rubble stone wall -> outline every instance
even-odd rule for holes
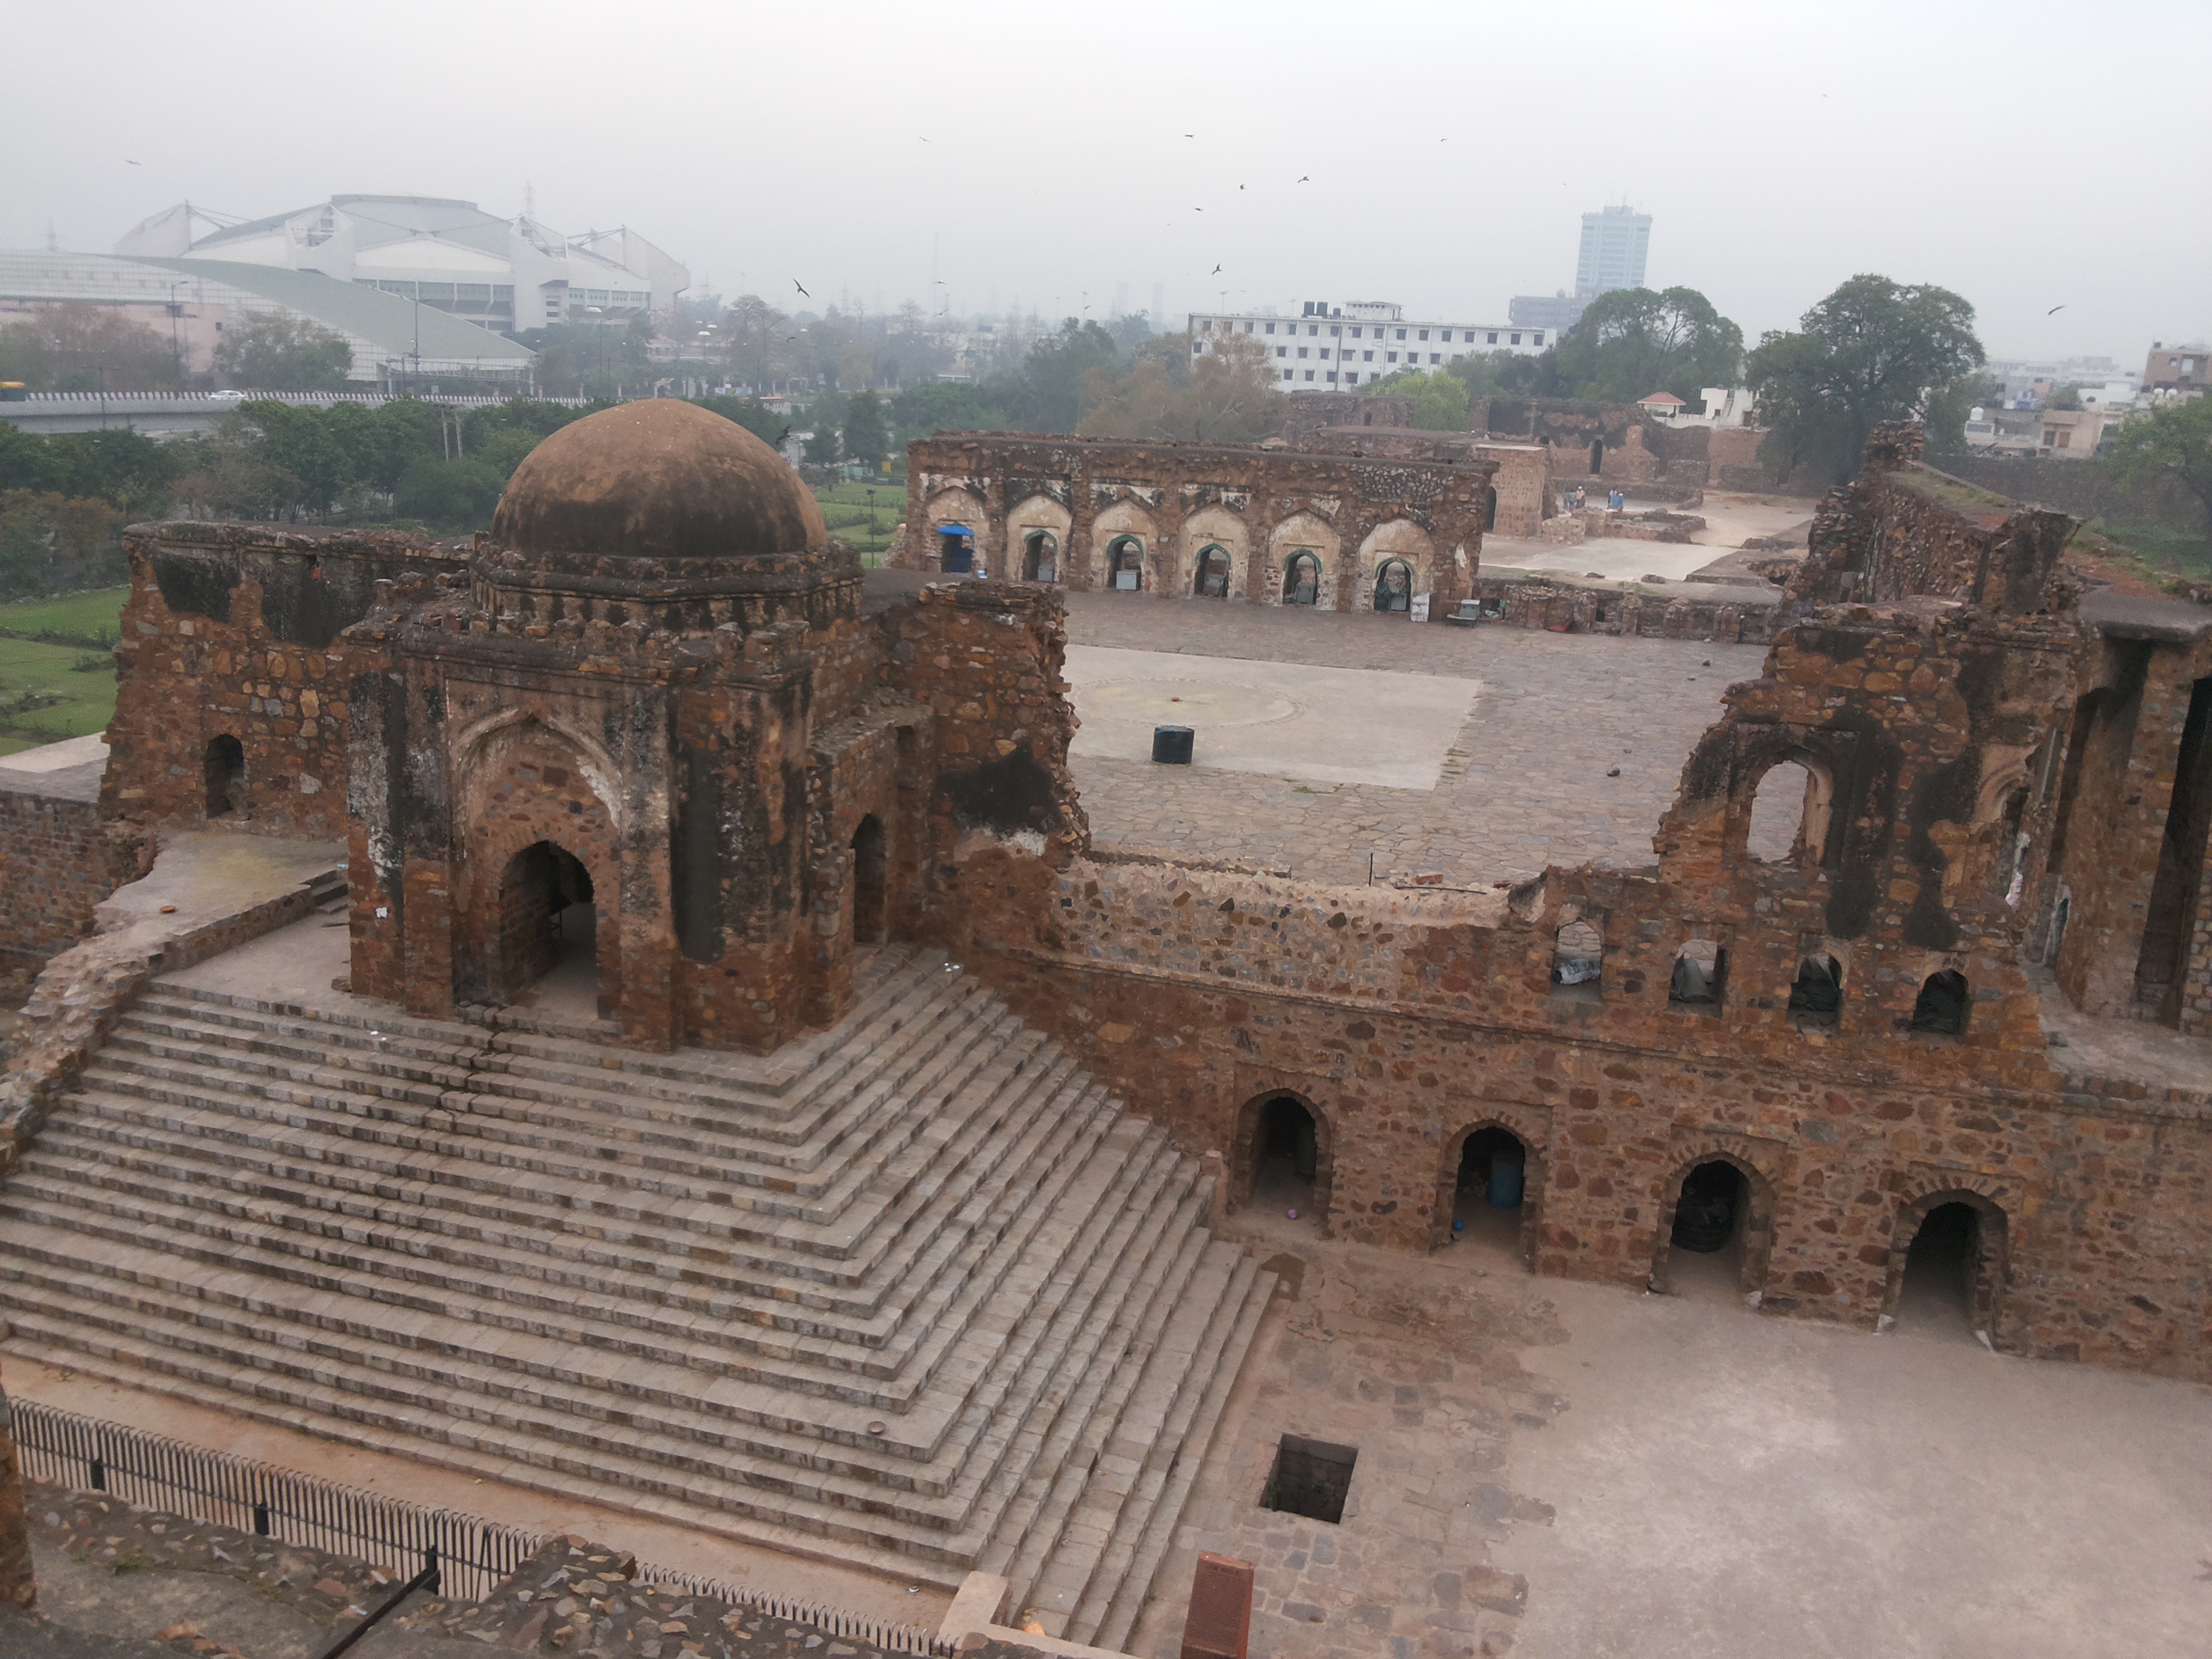
[[[929,923],[936,937],[1188,1146],[1226,1156],[1233,1202],[1249,1194],[1259,1104],[1288,1093],[1316,1112],[1323,1165],[1316,1194],[1335,1235],[1406,1249],[1443,1242],[1462,1143],[1479,1127],[1505,1127],[1528,1148],[1531,1265],[1540,1272],[1666,1287],[1675,1207],[1690,1170],[1720,1161],[1747,1182],[1742,1288],[1767,1311],[1874,1328],[1894,1309],[1913,1236],[1935,1206],[1958,1201],[1977,1213],[1987,1269],[1977,1313],[2000,1348],[2198,1376],[2212,1375],[2200,1247],[2212,1228],[2212,1089],[2160,1088],[2056,1068],[2021,945],[2045,896],[2057,811],[2046,763],[2081,665],[2082,631],[2070,617],[2010,616],[1913,603],[1798,613],[1689,759],[1647,869],[1558,869],[1510,891],[1333,890],[1224,869],[1079,857],[1060,870],[1009,843],[963,847]],[[1802,798],[1796,848],[1773,860],[1750,854],[1750,818],[1768,775],[1786,763]],[[1597,981],[1555,985],[1552,967],[1570,923],[1599,930]],[[1721,950],[1711,1002],[1679,998],[1675,963],[1693,939]],[[1835,962],[1842,993],[1833,1011],[1790,1006],[1808,957]],[[1927,999],[1948,974],[1963,976],[1958,1030]]]
[[[244,779],[229,798],[240,821],[261,833],[335,838],[345,833],[347,711],[337,635],[374,604],[378,583],[407,573],[458,568],[463,556],[453,548],[394,534],[298,533],[280,526],[182,522],[132,526],[124,538],[131,564],[130,592],[120,623],[118,700],[101,799],[103,817],[198,824],[210,817],[210,744],[222,736],[235,738],[243,748]]]
[[[1538,578],[1484,574],[1476,580],[1474,595],[1498,622],[1516,627],[1621,636],[1698,640],[1725,643],[1770,643],[1779,608],[1776,604],[1674,596],[1664,593],[1584,588]]]
[[[153,857],[152,836],[130,827],[103,825],[94,801],[41,792],[41,780],[17,773],[18,781],[0,785],[0,1006],[20,1008],[41,969],[52,956],[91,933],[95,907],[115,890],[144,873]]]

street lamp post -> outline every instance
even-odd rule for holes
[[[586,313],[594,319],[593,325],[597,351],[598,371],[596,380],[603,382],[605,376],[604,355],[603,307],[596,306],[586,306]]]

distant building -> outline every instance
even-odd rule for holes
[[[1652,217],[1623,204],[1583,215],[1576,295],[1588,299],[1617,289],[1643,287]]]
[[[1688,406],[1685,400],[1661,389],[1637,400],[1638,405],[1655,418],[1674,422],[1688,412]]]
[[[2208,385],[2212,385],[2212,350],[2203,343],[2167,345],[2155,341],[2147,359],[2142,382],[2144,393],[2158,398],[2192,398],[2202,394]]]
[[[1474,352],[1506,350],[1526,356],[1540,353],[1553,333],[1547,328],[1521,329],[1506,323],[1434,322],[1405,319],[1402,307],[1394,302],[1305,302],[1297,319],[1257,313],[1190,314],[1188,327],[1194,359],[1221,348],[1225,336],[1252,336],[1268,349],[1272,364],[1285,385],[1358,386],[1411,368],[1428,371]]]
[[[2064,386],[2079,387],[2082,404],[2117,409],[2131,407],[2139,393],[2133,372],[2120,368],[2109,356],[2063,359],[1990,359],[1982,371],[2000,382],[2002,407],[2014,410],[2033,410],[2039,407]]]
[[[2087,460],[2094,458],[2108,428],[2118,422],[2103,410],[2086,409],[2078,410],[2045,410],[2039,416],[2039,454],[2062,459]]]
[[[242,223],[221,224],[185,203],[143,221],[116,244],[117,255],[265,266],[317,275],[384,292],[498,332],[520,332],[563,322],[619,321],[670,312],[690,280],[685,266],[627,228],[568,237],[525,214],[509,220],[481,211],[473,203],[447,198],[340,194],[313,207]]]
[[[208,374],[225,330],[258,314],[304,318],[344,337],[353,355],[348,379],[368,386],[444,375],[515,384],[530,383],[537,356],[523,344],[431,307],[316,272],[203,258],[155,258],[40,250],[0,252],[0,325],[31,314],[40,306],[72,302],[96,305],[145,325],[172,343],[182,374]]]
[[[1574,327],[1590,301],[1589,297],[1571,295],[1562,289],[1553,296],[1518,295],[1510,298],[1508,309],[1510,321],[1513,325],[1544,329],[1555,336]]]

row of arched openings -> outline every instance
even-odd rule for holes
[[[1901,1213],[1892,1242],[1892,1265],[1884,1310],[1908,1326],[1990,1330],[2001,1286],[2006,1223],[2002,1209],[1978,1194],[1963,1192],[1924,1197]],[[1773,1223],[1773,1198],[1763,1177],[1730,1157],[1702,1159],[1680,1172],[1652,1268],[1654,1289],[1732,1297],[1759,1290],[1765,1274]],[[1542,1159],[1515,1130],[1492,1121],[1472,1127],[1460,1136],[1455,1167],[1442,1191],[1441,1244],[1468,1250],[1473,1260],[1534,1267],[1543,1199]],[[1319,1233],[1326,1227],[1332,1176],[1327,1125],[1300,1096],[1279,1092],[1248,1105],[1241,1131],[1244,1199],[1253,1210],[1278,1216],[1297,1231]]]
[[[1717,1016],[1723,1012],[1727,995],[1729,951],[1716,940],[1698,936],[1680,945],[1668,979],[1668,1006],[1685,1012]],[[1556,933],[1551,980],[1553,996],[1568,1000],[1600,1000],[1603,977],[1603,942],[1601,929],[1590,920],[1577,918],[1561,926]],[[1839,1022],[1845,969],[1833,954],[1817,952],[1800,957],[1787,1001],[1787,1011],[1800,1029],[1832,1028]],[[1913,1032],[1952,1036],[1965,1036],[1971,1005],[1971,989],[1965,975],[1954,969],[1940,969],[1926,976],[1906,1026]]]

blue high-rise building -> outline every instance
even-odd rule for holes
[[[1586,300],[1615,289],[1643,287],[1652,216],[1637,213],[1626,204],[1583,215],[1576,291],[1577,296]]]

